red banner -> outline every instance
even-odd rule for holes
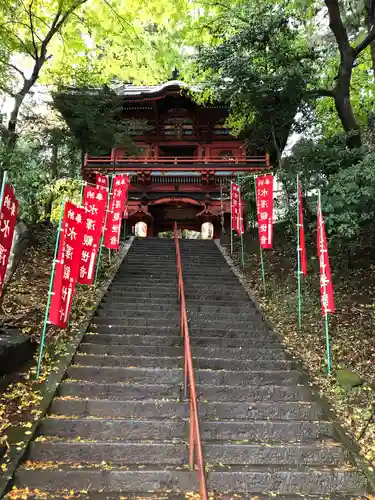
[[[11,250],[18,211],[18,203],[13,189],[9,184],[5,184],[0,215],[0,296],[4,285],[5,276]]]
[[[330,268],[327,244],[325,226],[320,204],[318,200],[317,215],[317,246],[320,268],[320,291],[321,297],[322,315],[324,316],[329,313],[334,313],[335,311],[334,299]]]
[[[92,284],[94,279],[96,262],[97,258],[104,221],[107,202],[107,189],[98,186],[96,187],[86,185],[84,189],[83,198],[83,204],[86,215],[82,248],[80,253],[79,272],[79,283],[84,284]]]
[[[301,271],[305,277],[307,274],[306,247],[305,244],[305,234],[304,229],[303,216],[302,193],[300,183],[298,186],[299,208],[299,243],[300,247],[298,250],[300,253]]]
[[[243,234],[244,232],[243,206],[239,184],[233,183],[231,185],[231,228],[239,234]]]
[[[100,187],[108,188],[108,177],[107,175],[103,175],[98,173],[97,175],[96,173],[96,184],[99,188]]]
[[[128,187],[129,179],[127,175],[116,175],[113,179],[109,209],[106,222],[104,237],[104,247],[111,249],[118,249],[120,236],[121,224],[124,208],[125,198]]]
[[[54,276],[53,287],[49,316],[49,322],[62,328],[66,328],[70,314],[75,285],[78,278],[81,247],[82,247],[85,223],[85,209],[70,202],[65,203],[64,213],[59,238],[59,244]]]
[[[268,249],[272,248],[273,240],[273,177],[272,173],[267,175],[263,175],[256,178],[256,200],[258,223],[258,229],[261,248]]]

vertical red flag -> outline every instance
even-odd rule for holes
[[[239,234],[243,234],[244,232],[243,206],[240,188],[238,184],[232,182],[231,187],[231,228]]]
[[[128,186],[128,175],[116,175],[113,179],[109,209],[107,216],[104,238],[104,246],[109,249],[119,249],[119,242],[122,217],[124,209],[125,196]]]
[[[84,189],[83,198],[83,204],[86,215],[82,248],[80,253],[79,274],[79,283],[84,284],[92,284],[94,279],[94,273],[100,242],[105,217],[105,213],[107,202],[107,188],[86,185]]]
[[[5,184],[0,216],[0,297],[2,293],[10,253],[12,245],[18,210],[18,203],[13,189],[9,184]]]
[[[99,188],[100,187],[108,188],[108,176],[97,173],[96,176],[96,184]]]
[[[321,297],[322,315],[324,316],[329,313],[334,313],[335,311],[334,299],[330,268],[327,244],[324,220],[319,200],[318,199],[317,214],[317,246],[320,268],[320,291]]]
[[[70,314],[75,285],[78,278],[81,247],[83,242],[85,219],[85,208],[79,207],[71,202],[67,202],[64,208],[64,212],[59,239],[59,244],[54,276],[52,297],[49,314],[49,322],[62,328],[66,328]]]
[[[302,193],[300,184],[298,184],[299,209],[299,241],[300,247],[298,250],[300,253],[301,270],[304,276],[308,275],[307,274],[306,252],[305,239],[304,225],[303,220],[303,212],[302,197]]]
[[[256,200],[258,223],[258,230],[261,248],[267,249],[272,248],[273,240],[273,177],[272,173],[267,175],[263,175],[256,178]]]

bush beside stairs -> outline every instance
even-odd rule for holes
[[[104,298],[54,399],[49,414],[41,423],[38,436],[31,444],[26,462],[16,471],[15,487],[47,492],[50,498],[63,498],[66,491],[81,492],[83,498],[139,498],[151,491],[164,498],[185,498],[184,492],[199,491],[197,473],[187,468],[188,404],[182,400],[183,350],[179,327],[175,249],[173,240],[135,240]],[[366,487],[364,477],[351,463],[348,450],[335,440],[332,423],[327,421],[303,379],[276,336],[266,327],[244,289],[212,241],[180,240],[181,252],[198,395],[204,456],[208,473],[208,487],[214,498],[270,498],[278,494],[282,498],[354,498],[365,497]]]

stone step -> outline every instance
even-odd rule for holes
[[[123,317],[119,318],[107,316],[108,317],[96,317],[92,319],[92,324],[101,325],[110,325],[115,326],[117,325],[123,328],[130,327],[142,326],[157,327],[176,327],[180,325],[180,320],[176,317],[175,319],[167,317],[167,318],[140,317],[139,317],[139,315],[134,317]]]
[[[159,287],[152,289],[149,287],[145,287],[141,289],[134,287],[129,287],[128,289],[122,288],[124,289],[115,290],[109,289],[106,294],[106,298],[111,300],[126,297],[134,297],[135,301],[138,296],[151,299],[158,299],[162,298],[167,297],[171,300],[175,299],[177,302],[177,287],[175,290],[171,289],[164,289]]]
[[[43,442],[35,441],[31,443],[29,450],[29,460],[43,462],[51,461],[56,462],[69,462],[71,461],[90,464],[100,464],[104,461],[105,462],[124,465],[129,464],[137,465],[142,464],[169,464],[175,467],[179,465],[181,466],[187,463],[187,449],[185,443],[171,442],[152,442],[136,443],[131,441],[118,443],[119,442],[90,442],[58,441],[49,440]]]
[[[166,284],[160,283],[160,285],[152,283],[134,283],[130,282],[119,285],[114,284],[110,287],[107,294],[116,293],[128,293],[129,291],[140,292],[145,292],[157,295],[156,291],[157,292],[164,293],[174,293],[177,297],[177,284],[165,283]]]
[[[98,311],[120,311],[125,310],[130,312],[135,311],[140,311],[144,314],[147,315],[156,310],[179,311],[180,307],[176,300],[172,300],[156,303],[152,300],[143,299],[142,302],[136,301],[132,297],[128,302],[126,301],[113,303],[109,301],[104,302],[99,306]],[[197,303],[193,305],[190,302],[187,306],[188,313],[202,313],[214,315],[227,314],[257,314],[257,311],[251,303],[247,303],[231,306],[223,305],[201,304]]]
[[[188,418],[189,412],[189,404],[178,401],[148,400],[137,401],[131,400],[117,400],[115,404],[113,400],[97,399],[73,399],[55,398],[50,409],[52,415],[56,415],[78,417],[86,417],[124,419],[171,419],[176,420]],[[216,415],[214,407],[211,414]],[[306,415],[311,415],[307,410]],[[289,408],[285,409],[288,413]]]
[[[104,295],[102,303],[102,307],[106,307],[110,305],[116,306],[126,304],[137,304],[142,305],[146,304],[151,306],[159,304],[169,304],[178,306],[177,294],[173,295],[167,295],[163,297],[148,296],[143,294],[122,293],[119,295],[110,295],[112,296]],[[228,300],[218,297],[212,297],[212,300],[204,297],[193,299],[188,299],[187,308],[201,306],[206,306],[215,308],[228,307],[249,307],[249,303],[252,311],[252,303],[250,303],[248,298],[237,300],[228,298]]]
[[[188,434],[188,421],[181,419],[177,421],[157,420],[95,419],[67,419],[49,417],[43,420],[38,432],[44,436],[63,438],[70,440],[78,438],[85,440],[97,441],[98,439],[102,442],[110,441],[124,441],[128,442],[145,441],[159,441],[179,439],[184,440]],[[216,435],[213,431],[211,435]]]
[[[135,334],[126,334],[96,333],[86,334],[83,339],[84,343],[99,344],[103,344],[112,345],[110,344],[129,346],[154,346],[167,347],[182,346],[181,337],[178,332],[172,333],[168,335],[164,335],[163,332],[158,336],[159,330],[155,330],[149,334],[151,335],[145,335],[141,333]],[[155,332],[155,335],[151,334]]]
[[[216,305],[211,303],[203,304],[196,303],[193,305],[190,301],[187,305],[187,309],[188,313],[208,313],[212,315],[225,315],[229,313],[235,314],[242,313],[248,313],[253,314],[257,312],[255,306],[250,302],[231,306],[225,305]]]
[[[41,442],[37,440],[31,443],[29,451],[29,459],[33,461],[45,462],[49,461],[60,462],[67,462],[71,461],[90,464],[100,464],[104,462],[120,465],[133,464],[168,464],[176,466],[187,464],[187,449],[185,443],[171,442],[137,442],[127,441],[122,442],[110,441],[80,442],[64,440],[51,440]],[[348,452],[340,446],[334,446],[327,444],[275,444],[264,446],[260,444],[213,444],[209,442],[204,442],[206,464],[219,465],[219,463],[225,465],[286,465],[290,467],[303,465],[312,466],[346,466],[349,456]]]
[[[274,343],[276,339],[275,335],[268,330],[260,331],[258,329],[254,329],[251,324],[247,323],[247,327],[243,325],[232,324],[226,327],[221,324],[217,326],[212,323],[206,324],[203,322],[199,323],[193,322],[189,322],[189,331],[191,339],[195,337],[214,337],[222,339],[241,339],[243,347],[249,342],[256,340],[259,346],[263,347],[266,343]]]
[[[196,346],[193,350],[193,358],[196,362],[205,363],[212,361],[215,365],[222,366],[219,362],[228,363],[246,363],[240,366],[247,366],[246,362],[255,367],[255,363],[263,363],[263,367],[268,366],[273,369],[277,366],[290,366],[290,362],[281,357],[276,354],[274,358],[269,359],[267,353],[267,349],[228,349],[229,352],[222,353],[227,357],[221,359],[220,352],[228,350],[212,349],[205,350]],[[120,359],[124,357],[128,358],[137,357],[149,357],[153,358],[162,357],[178,358],[184,355],[183,347],[170,347],[158,346],[154,347],[148,346],[134,346],[115,344],[110,345],[104,344],[91,344],[85,343],[80,345],[79,353],[89,354],[98,356],[119,357]],[[214,353],[218,351],[217,355]]]
[[[148,383],[165,384],[177,384],[181,383],[182,377],[181,369],[147,368],[126,368],[108,365],[92,366],[88,365],[82,366],[74,365],[68,368],[67,375],[71,380],[89,380],[92,382],[98,382],[105,381],[110,383],[119,381],[124,384],[144,384]],[[245,387],[251,384],[256,385],[275,385],[294,384],[299,382],[301,378],[301,373],[296,371],[289,370],[281,371],[245,371],[203,370],[195,369],[195,378],[197,383],[203,385],[211,385],[241,387]],[[106,363],[110,363],[110,357],[102,356]],[[90,361],[91,356],[86,356],[87,361]]]
[[[178,306],[177,301],[177,297],[144,297],[142,293],[139,297],[135,297],[135,295],[126,295],[124,294],[116,298],[116,297],[111,298],[105,295],[103,299],[100,307],[124,307],[127,305],[131,305],[150,308],[151,307],[160,305],[169,306],[173,307],[173,305]]]
[[[82,398],[119,400],[166,399],[176,400],[181,397],[182,377],[179,384],[149,384],[145,385],[139,384],[107,383],[94,383],[83,381],[64,381],[59,388],[59,396],[70,396]],[[272,402],[275,404],[279,402],[310,402],[312,397],[309,390],[303,386],[280,385],[237,387],[239,386],[210,386],[208,385],[202,386],[197,385],[197,396],[200,401],[205,402],[246,402],[249,404],[260,402]]]
[[[130,308],[116,309],[108,308],[102,309],[98,309],[95,314],[93,321],[95,321],[97,317],[101,318],[118,319],[122,321],[125,318],[131,318],[144,319],[141,317],[145,317],[149,316],[153,319],[161,318],[170,319],[176,319],[177,315],[179,315],[179,312],[175,306],[173,310],[158,310],[150,306],[147,314],[140,314],[139,310],[129,309]]]
[[[120,326],[104,324],[99,324],[96,322],[90,325],[89,331],[95,333],[102,334],[113,334],[126,336],[127,335],[154,335],[163,336],[161,335],[172,336],[179,338],[180,336],[180,330],[179,326],[152,326],[148,325],[134,326]]]
[[[44,436],[64,438],[71,440],[78,438],[91,440],[110,441],[116,440],[125,441],[133,441],[186,439],[189,429],[189,420],[158,420],[94,419],[82,419],[56,418],[52,417],[44,418],[38,432]],[[236,421],[212,422],[201,421],[201,434],[202,440],[209,440],[222,441],[225,447],[225,442],[239,440],[244,441],[268,443],[299,442],[310,442],[315,445],[315,441],[331,438],[333,434],[331,423],[314,423],[293,421],[283,422],[278,421],[274,422],[259,421],[241,422]]]
[[[71,380],[89,380],[91,383],[104,381],[108,383],[112,383],[119,382],[126,385],[133,384],[164,384],[177,385],[182,382],[183,373],[181,369],[175,369],[129,368],[113,367],[81,366],[73,365],[68,368],[67,375]]]
[[[37,489],[50,491],[57,490],[71,490],[80,491],[84,490],[109,492],[113,491],[130,492],[162,491],[166,489],[173,492],[172,498],[177,499],[176,495],[178,491],[199,491],[199,482],[195,471],[154,469],[147,467],[135,470],[112,467],[106,470],[104,475],[100,469],[87,467],[77,468],[61,467],[57,469],[47,465],[36,470],[21,467],[16,473],[15,482],[16,486],[26,486],[31,489]],[[296,494],[300,493],[299,497],[311,494],[327,496],[333,500],[338,491],[340,500],[344,499],[346,495],[358,497],[361,493],[365,494],[366,488],[363,476],[355,471],[335,469],[317,470],[310,468],[300,469],[274,470],[269,467],[258,467],[241,471],[225,470],[208,473],[208,486],[211,491],[225,491],[244,492],[247,499],[260,495],[259,499],[264,500],[263,492],[276,492],[281,495],[287,495],[288,500],[294,499]],[[233,500],[234,496],[229,496],[227,500]]]
[[[99,344],[81,343],[79,349],[79,353],[85,353],[97,356],[94,357],[99,357],[99,355],[113,357],[125,358],[140,357],[149,357],[153,359],[156,357],[165,357],[178,358],[184,355],[183,347],[154,346],[150,345],[145,346],[113,344],[115,345]]]
[[[113,367],[124,367],[131,368],[129,367],[146,368],[158,368],[181,369],[184,365],[183,353],[180,351],[180,357],[174,357],[160,356],[156,357],[144,356],[118,356],[104,355],[82,354],[77,354],[74,358],[74,364],[82,366],[99,366],[104,367],[108,366]]]
[[[82,381],[64,381],[59,387],[58,394],[63,397],[72,397],[98,399],[111,399],[112,401],[123,400],[142,400],[146,399],[165,400],[179,400],[181,395],[181,387],[175,384],[171,385],[165,384],[149,384],[145,385],[135,384],[126,385],[122,384],[104,383],[98,384]]]
[[[246,346],[249,351],[254,351],[254,356],[260,356],[260,359],[270,361],[280,359],[282,360],[287,359],[285,352],[277,342],[263,342],[260,349],[258,340],[246,337],[228,338],[206,337],[197,337],[191,334],[190,336],[193,353],[193,356],[206,357],[214,356],[216,358],[232,357],[233,356],[239,359],[246,359],[247,355],[251,355],[241,346]],[[169,347],[182,346],[182,340],[178,329],[164,329],[132,328],[133,335],[128,328],[114,327],[110,328],[102,327],[91,327],[89,332],[83,339],[84,343],[107,345],[118,345],[129,346],[127,345],[162,346]],[[225,349],[230,349],[229,353]],[[232,354],[232,349],[236,349]]]
[[[177,294],[177,280],[171,282],[170,280],[166,280],[163,282],[159,282],[151,277],[143,281],[127,280],[123,282],[113,282],[110,287],[108,291],[119,290],[125,290],[125,291],[133,289],[149,291],[154,291],[160,288],[162,290],[169,291],[173,291]]]
[[[222,320],[224,321],[216,320],[206,320],[202,318],[197,319],[189,317],[189,331],[199,331],[203,334],[207,334],[211,335],[210,331],[218,331],[218,335],[224,337],[231,337],[239,334],[243,336],[246,335],[261,338],[266,338],[270,333],[269,329],[267,328],[265,324],[256,325],[251,318],[242,321],[238,320]],[[228,335],[224,335],[226,331]],[[259,323],[262,323],[259,318]]]
[[[106,355],[84,354],[77,354],[74,359],[74,364],[84,366],[103,366],[119,367],[156,368],[183,368],[184,358],[181,349],[178,357],[161,356],[161,355],[155,357],[147,356]],[[194,369],[209,370],[256,370],[260,371],[283,370],[290,370],[291,366],[290,362],[280,361],[272,361],[246,360],[246,361],[230,359],[201,358],[193,357]]]
[[[180,419],[189,417],[189,409],[188,402],[172,401],[161,401],[145,400],[141,401],[127,400],[117,400],[115,405],[112,400],[98,399],[72,399],[54,398],[50,411],[53,414],[78,417],[117,418]],[[323,418],[323,411],[316,403],[302,402],[296,403],[284,402],[270,403],[259,402],[255,403],[241,402],[199,402],[199,414],[201,419],[212,420],[282,420],[316,421]]]
[[[315,444],[266,444],[261,445],[257,444],[235,444],[221,443],[213,444],[210,442],[204,442],[205,458],[206,464],[243,465],[284,465],[289,467],[305,465],[310,466],[343,466],[348,463],[349,458],[349,454],[342,446],[334,444],[326,443],[323,441]]]
[[[97,310],[97,314],[108,313],[127,312],[131,315],[136,314],[147,316],[155,312],[160,311],[164,311],[168,313],[176,313],[180,314],[180,308],[176,301],[169,301],[165,303],[153,303],[147,302],[141,303],[135,302],[133,300],[126,303],[102,304]]]

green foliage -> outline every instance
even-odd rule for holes
[[[331,232],[342,240],[354,240],[360,235],[362,231],[371,232],[375,231],[375,153],[366,153],[361,161],[345,169],[340,170],[339,172],[331,177],[323,198],[324,206],[327,215],[326,219]]]
[[[29,224],[33,225],[48,219],[51,205],[61,202],[62,198],[70,195],[72,190],[78,191],[77,182],[71,180],[79,177],[80,154],[67,130],[61,126],[53,125],[45,120],[44,127],[36,120],[31,120],[30,116],[24,119],[29,121],[29,126],[17,143],[8,163],[8,174],[10,181],[14,186],[20,203],[20,217]],[[3,146],[0,150],[0,160],[9,154]],[[53,157],[54,148],[57,156]]]
[[[279,4],[272,8],[267,2],[263,4],[254,2],[236,6],[226,13],[226,24],[219,19],[212,29],[215,38],[221,41],[198,48],[197,71],[213,99],[223,101],[229,104],[231,112],[228,124],[236,135],[243,134],[247,137],[249,147],[252,151],[263,150],[280,152],[284,147],[307,86],[312,78],[312,62],[314,55],[308,46],[306,37],[301,36],[298,22],[291,17],[286,7]]]
[[[145,121],[128,120],[121,118],[122,106],[121,98],[108,88],[100,89],[66,89],[54,94],[54,103],[57,109],[61,112],[78,144],[81,151],[96,155],[108,153],[108,148],[120,145],[126,145],[128,150],[135,149],[130,137],[136,127],[140,131],[145,130],[147,125]]]
[[[181,29],[181,21],[187,11],[187,0],[168,0],[148,1],[146,5],[143,1],[127,2],[120,0],[53,0],[37,0],[25,2],[21,0],[2,0],[0,11],[0,67],[8,76],[8,90],[13,93],[22,81],[22,75],[9,62],[16,56],[18,61],[22,58],[19,69],[32,68],[37,57],[46,49],[47,60],[43,62],[39,77],[42,83],[104,84],[114,78],[138,81],[146,80],[150,82],[167,78],[180,57],[176,41],[176,35]],[[55,25],[59,28],[51,31]]]
[[[307,140],[299,142],[294,148],[290,157],[285,158],[282,169],[278,173],[278,177],[282,182],[286,190],[291,210],[290,216],[293,220],[295,216],[295,190],[296,174],[299,173],[306,199],[305,207],[307,219],[310,228],[315,230],[316,220],[316,193],[319,188],[322,193],[322,204],[328,232],[331,242],[335,244],[337,249],[350,252],[363,244],[362,238],[375,232],[375,156],[373,134],[370,130],[364,136],[364,147],[352,150],[347,148],[344,134],[334,136],[317,141]]]

